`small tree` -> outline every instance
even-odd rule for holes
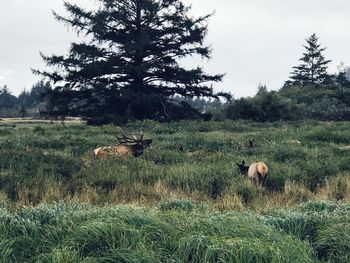
[[[327,48],[321,48],[321,46],[318,42],[318,38],[314,32],[307,40],[306,38],[307,45],[303,45],[306,51],[303,55],[299,60],[302,62],[300,65],[293,67],[294,71],[291,73],[290,80],[286,82],[286,85],[299,85],[303,86],[310,85],[319,85],[326,84],[329,79],[329,76],[327,72],[327,66],[332,60],[326,60],[322,53]]]
[[[54,72],[46,72],[34,71],[52,79],[56,84],[51,97],[52,105],[58,105],[63,99],[67,112],[89,118],[107,117],[107,123],[109,116],[124,116],[132,114],[132,117],[139,119],[148,118],[166,118],[170,116],[169,110],[175,106],[171,104],[174,95],[180,95],[186,97],[203,96],[207,97],[230,96],[224,93],[215,94],[209,82],[221,81],[223,74],[210,75],[205,73],[200,67],[189,69],[180,64],[180,59],[194,55],[199,55],[203,58],[210,58],[211,49],[203,44],[207,31],[207,21],[211,14],[195,18],[188,15],[190,8],[186,6],[179,0],[97,0],[98,9],[94,11],[85,10],[79,6],[65,2],[66,10],[70,13],[70,17],[63,17],[55,13],[56,19],[67,24],[79,33],[89,37],[85,43],[72,43],[68,56],[42,56],[48,65],[54,67]]]
[[[30,107],[32,103],[30,95],[30,92],[28,92],[24,89],[19,95],[17,98],[17,103],[19,108],[21,109],[22,107],[26,108]]]
[[[3,87],[0,87],[0,108],[5,109],[15,108],[17,102],[17,98],[13,95],[11,93],[5,84]]]

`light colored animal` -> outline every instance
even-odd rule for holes
[[[250,165],[248,170],[247,177],[251,179],[253,183],[258,184],[264,184],[266,180],[268,173],[268,169],[267,165],[263,162],[255,162]]]
[[[118,145],[107,146],[96,148],[94,151],[95,156],[99,157],[100,158],[105,158],[113,156],[130,157],[137,157],[141,155],[147,147],[151,144],[153,140],[149,139],[143,140],[143,134],[141,131],[141,136],[138,140],[134,135],[133,138],[125,136],[126,135],[122,134],[122,137],[117,137],[118,141]]]
[[[241,173],[245,175],[250,179],[251,179],[254,184],[264,184],[266,180],[268,173],[269,170],[267,165],[263,162],[255,162],[248,166],[245,165],[245,161],[243,160],[241,164],[237,163],[236,163]]]

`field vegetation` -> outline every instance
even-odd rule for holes
[[[314,198],[349,201],[350,139],[349,122],[319,122],[315,121],[301,122],[256,123],[239,121],[209,122],[197,121],[186,121],[164,124],[151,121],[132,122],[123,127],[109,125],[100,127],[93,127],[78,123],[48,123],[2,122],[0,128],[0,188],[2,197],[17,204],[34,205],[44,202],[67,200],[74,200],[95,204],[114,203],[155,204],[173,197],[208,202],[217,208],[228,209],[269,207],[274,204],[283,205],[292,205]],[[141,130],[145,131],[145,136],[154,140],[151,146],[138,158],[124,158],[116,157],[105,159],[97,159],[92,152],[96,147],[116,144],[116,137],[121,131],[135,134]],[[236,163],[244,159],[246,162],[263,161],[268,164],[270,171],[265,187],[255,187],[239,173]],[[249,147],[249,140],[255,140],[254,148]],[[183,147],[184,151],[178,151],[176,146],[180,143]]]
[[[59,203],[52,205],[41,205],[35,208],[23,208],[15,212],[10,211],[4,204],[1,208],[0,221],[0,261],[5,262],[161,262],[194,262],[198,263],[235,262],[350,262],[349,246],[350,242],[349,206],[327,202],[309,202],[290,210],[272,209],[260,215],[250,213],[226,212],[209,212],[205,206],[182,200],[170,200],[154,207],[142,208],[133,208],[129,206],[100,207],[85,205]]]
[[[349,248],[350,236],[349,202],[350,198],[350,145],[349,122],[321,122],[315,121],[260,123],[240,121],[183,121],[163,124],[155,121],[131,122],[123,127],[108,125],[100,127],[87,126],[78,122],[57,123],[16,122],[0,121],[0,262],[69,262],[131,262],[348,262],[350,258]],[[115,144],[118,133],[136,133],[143,130],[146,137],[153,139],[152,147],[147,149],[139,158],[117,158],[97,159],[92,152],[97,147]],[[239,172],[235,163],[244,160],[249,163],[257,160],[267,162],[270,172],[265,186],[254,186]],[[250,147],[249,140],[255,140],[254,147]],[[177,151],[179,142],[183,147],[183,151]]]

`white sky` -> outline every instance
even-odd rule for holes
[[[292,67],[298,64],[298,59],[302,56],[304,40],[314,32],[319,36],[321,45],[328,48],[325,53],[326,58],[333,60],[330,66],[330,72],[334,73],[342,60],[346,65],[350,65],[350,36],[349,32],[350,18],[350,0],[204,0],[182,0],[186,3],[192,4],[192,14],[201,15],[215,11],[215,15],[209,20],[209,32],[206,43],[213,45],[212,59],[208,61],[192,60],[190,64],[203,66],[210,73],[226,73],[224,81],[214,85],[216,91],[230,91],[237,97],[254,95],[259,83],[267,85],[268,89],[279,89],[288,77]],[[68,50],[70,43],[75,39],[75,34],[53,18],[52,10],[64,15],[63,0],[0,0],[0,86],[6,84],[13,94],[18,95],[24,88],[29,89],[40,77],[32,74],[30,68],[45,69],[45,65],[38,54],[41,50],[45,55],[58,54],[65,54]],[[95,0],[70,0],[85,6],[93,4]]]

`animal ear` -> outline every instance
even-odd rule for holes
[[[245,160],[242,160],[242,165],[246,164],[245,163]]]
[[[236,163],[236,164],[239,168],[241,165],[237,162]]]

